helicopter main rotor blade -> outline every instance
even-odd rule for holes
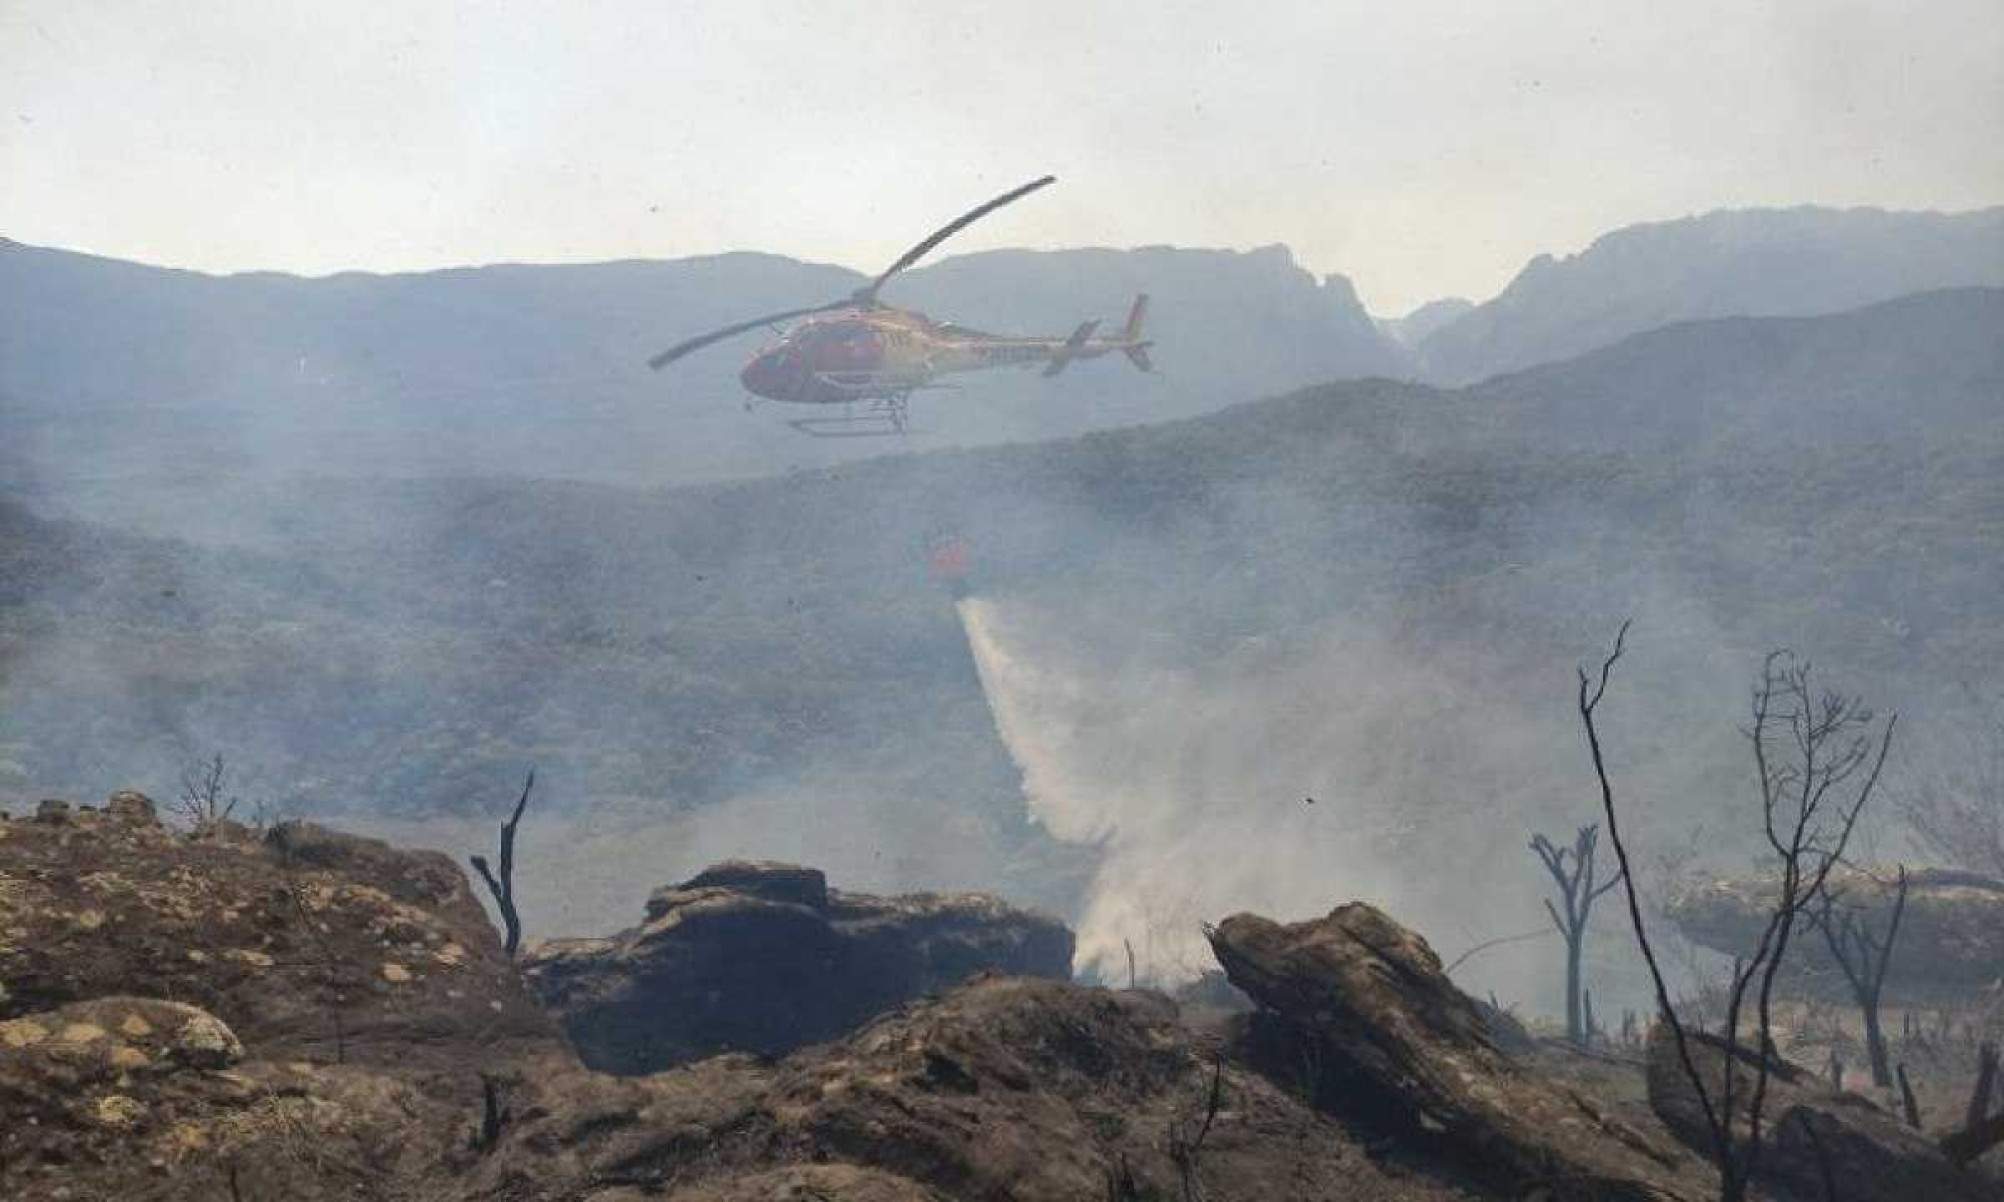
[[[835,302],[771,314],[734,324],[679,343],[649,359],[647,365],[656,370],[692,352],[712,344],[766,325],[816,313],[848,307],[854,302],[846,298]]]
[[[870,284],[855,295],[857,300],[874,304],[877,292],[893,276],[912,265],[948,238],[988,214],[1054,182],[1056,176],[1046,175],[980,205],[941,228],[909,250]]]

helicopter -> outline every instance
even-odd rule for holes
[[[908,428],[909,400],[914,391],[954,387],[939,380],[947,374],[1006,367],[1041,366],[1044,377],[1057,376],[1073,362],[1120,352],[1140,371],[1153,371],[1142,329],[1149,298],[1138,295],[1118,335],[1097,337],[1100,321],[1085,321],[1068,336],[1015,336],[986,333],[885,304],[878,297],[885,284],[960,230],[992,212],[1056,181],[1048,174],[990,200],[941,227],[905,253],[880,275],[848,296],[827,303],[756,317],[684,341],[647,360],[656,371],[695,351],[746,332],[801,318],[781,333],[780,340],[758,351],[740,372],[740,382],[752,395],[784,403],[844,407],[841,415],[796,418],[786,423],[800,432],[818,437],[849,437],[904,433]]]

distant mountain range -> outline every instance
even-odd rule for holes
[[[1416,347],[1433,333],[1466,315],[1475,308],[1475,302],[1454,296],[1429,302],[1401,317],[1379,319],[1379,327],[1403,347],[1409,349]]]
[[[1839,316],[1687,322],[1582,357],[1453,392],[1382,379],[1325,385],[1199,417],[1034,444],[905,455],[769,479],[657,490],[521,480],[289,480],[186,491],[165,517],[214,548],[0,509],[0,798],[100,794],[145,770],[169,784],[177,758],[226,750],[257,792],[300,813],[339,807],[407,814],[478,807],[531,760],[566,804],[691,812],[753,794],[854,799],[892,841],[952,830],[955,880],[1050,898],[1046,836],[1024,822],[1018,770],[999,743],[950,600],[926,574],[927,547],[949,533],[972,547],[976,594],[1044,618],[1039,636],[1079,658],[1081,679],[1113,681],[1136,659],[1210,679],[1232,715],[1317,715],[1377,732],[1367,747],[1338,742],[1300,788],[1369,794],[1386,840],[1409,828],[1442,834],[1475,803],[1512,806],[1510,823],[1571,814],[1566,674],[1630,614],[1644,620],[1623,721],[1673,819],[1702,817],[1739,787],[1734,721],[1752,656],[1783,642],[1807,650],[1844,684],[1921,715],[1954,683],[2004,679],[2004,412],[2004,290],[1966,289],[1918,295]],[[904,883],[931,882],[919,856]]]
[[[842,296],[864,281],[854,272],[757,254],[575,266],[505,266],[393,276],[352,274],[316,279],[260,274],[215,277],[1,243],[0,402],[18,476],[33,470],[44,482],[208,474],[564,477],[646,485],[765,474],[885,453],[889,443],[810,441],[780,426],[790,407],[747,416],[735,372],[760,339],[751,335],[654,374],[643,361],[664,345],[731,320]],[[1158,374],[1145,377],[1116,358],[1046,381],[1015,372],[966,378],[964,391],[925,394],[906,450],[1015,440],[1195,414],[1223,403],[1334,378],[1399,372],[1402,352],[1378,332],[1345,280],[1317,281],[1278,246],[1246,253],[1148,248],[1126,251],[998,252],[952,258],[901,277],[885,299],[983,329],[1066,334],[1085,317],[1121,318],[1136,292],[1150,292]]]
[[[1283,249],[997,252],[946,259],[897,282],[890,299],[977,327],[1060,332],[1151,292],[1160,375],[1097,361],[1049,381],[1008,372],[926,398],[908,440],[819,442],[741,409],[734,373],[753,340],[650,374],[647,354],[731,318],[847,293],[858,274],[759,254],[576,266],[501,266],[403,276],[207,276],[0,243],[0,807],[136,782],[169,793],[182,760],[220,750],[242,767],[245,794],[298,811],[417,816],[484,806],[532,760],[557,806],[632,818],[721,813],[823,842],[836,822],[855,857],[820,861],[874,887],[990,885],[1064,909],[1098,838],[1174,814],[1198,785],[1355,819],[1346,841],[1419,881],[1445,860],[1484,858],[1503,823],[1578,824],[1566,672],[1634,614],[1633,782],[1665,804],[1646,819],[1667,832],[1712,820],[1744,789],[1734,718],[1752,656],[1786,642],[1925,730],[1952,690],[2004,681],[2004,290],[1999,248],[2004,209],[1952,216],[1804,210],[1721,214],[1612,233],[1572,260],[1539,262],[1486,305],[1435,304],[1382,329],[1341,277],[1314,278]],[[927,577],[927,550],[950,535],[971,547],[975,596],[990,601],[1058,702],[1102,707],[1052,724],[1107,756],[1085,793],[1145,792],[1147,806],[1057,839],[1025,811],[1023,769],[1000,740],[950,597]]]
[[[1801,316],[1836,312],[1915,292],[1967,285],[2004,286],[2004,206],[1957,214],[1807,207],[1724,211],[1684,219],[1626,227],[1598,238],[1586,251],[1561,259],[1539,255],[1497,296],[1416,339],[1421,374],[1440,383],[1461,383],[1577,355],[1640,332],[1680,321],[1732,316]]]
[[[1150,292],[1158,375],[1142,377],[1114,359],[1047,381],[1013,373],[966,377],[961,391],[922,396],[915,435],[899,443],[807,440],[779,427],[780,406],[747,415],[734,373],[758,338],[716,348],[658,375],[643,368],[645,356],[680,337],[742,316],[845,294],[863,278],[845,269],[750,253],[671,261],[562,266],[508,265],[390,276],[354,273],[311,279],[267,273],[215,277],[0,241],[0,424],[0,483],[14,490],[122,495],[205,476],[380,475],[409,478],[496,475],[654,485],[828,466],[880,453],[1036,439],[1187,416],[1324,380],[1378,376],[1458,383],[1567,358],[1676,321],[1739,315],[1815,315],[1945,286],[2004,284],[2004,208],[1955,215],[1802,208],[1719,213],[1614,231],[1570,259],[1537,258],[1502,294],[1484,304],[1440,300],[1397,320],[1373,323],[1342,276],[1317,280],[1278,245],[1244,253],[1166,248],[984,253],[945,259],[898,280],[888,299],[983,329],[1063,333],[1085,317],[1119,318],[1136,292]]]

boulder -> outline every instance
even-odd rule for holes
[[[1626,1123],[1601,1103],[1531,1072],[1499,1050],[1482,1008],[1448,981],[1435,954],[1423,939],[1369,905],[1352,902],[1320,919],[1286,926],[1248,913],[1230,917],[1210,933],[1213,947],[1230,980],[1261,1007],[1248,1037],[1253,1054],[1278,1065],[1310,1065],[1312,1096],[1326,1108],[1373,1128],[1425,1158],[1455,1164],[1482,1186],[1510,1197],[1620,1199],[1704,1199],[1713,1189],[1711,1175],[1671,1138]]]
[[[140,825],[154,825],[158,823],[157,809],[154,802],[143,793],[129,789],[115,792],[110,795],[106,807],[106,814],[115,820]]]
[[[166,1072],[181,1068],[220,1070],[240,1062],[244,1047],[225,1023],[199,1008],[182,1003],[143,997],[106,997],[71,1004],[58,1009],[0,1021],[0,1056],[6,1056],[13,1079],[51,1063],[94,1064],[110,1073]]]
[[[732,1049],[771,1056],[839,1035],[907,1001],[948,988],[982,971],[1066,979],[1069,975],[1073,936],[1061,923],[980,894],[917,894],[885,898],[830,890],[820,871],[788,865],[731,861],[649,895],[644,923],[608,938],[551,940],[532,948],[522,961],[526,979],[561,1021],[587,1065],[613,1072],[638,1075]]]
[[[648,919],[658,918],[677,906],[693,891],[715,888],[727,890],[768,901],[801,905],[813,910],[826,910],[830,898],[825,873],[817,869],[769,861],[748,861],[732,860],[712,865],[679,886],[662,886],[649,895],[645,908]]]
[[[1909,891],[1887,980],[1887,998],[1910,1002],[1948,1001],[2004,982],[2004,883],[1978,874],[1942,869],[1909,871]],[[1683,934],[1701,945],[1728,956],[1743,956],[1756,944],[1779,891],[1778,878],[1771,873],[1738,877],[1691,880],[1674,890],[1666,904],[1667,913]],[[1776,984],[1794,995],[1849,1001],[1842,974],[1817,931],[1798,925],[1788,962]],[[1896,868],[1879,868],[1868,871],[1838,869],[1828,882],[1841,904],[1860,907],[1863,918],[1879,931],[1886,929],[1895,897]]]
[[[1810,1072],[1778,1059],[1773,1064],[1762,1113],[1767,1136],[1758,1169],[1758,1184],[1774,1193],[1808,1202],[1822,1202],[1828,1196],[1826,1183],[1838,1183],[1837,1196],[1848,1202],[1981,1202],[1997,1198],[1997,1186],[1952,1165],[1933,1141],[1856,1094],[1831,1091]],[[1685,1070],[1670,1029],[1658,1023],[1647,1046],[1649,1104],[1678,1138],[1709,1158],[1716,1154],[1703,1108]],[[1687,1049],[1717,1106],[1724,1081],[1726,1050],[1719,1038],[1694,1032],[1687,1037]],[[1740,1050],[1735,1107],[1737,1130],[1745,1132],[1757,1059],[1745,1049]]]

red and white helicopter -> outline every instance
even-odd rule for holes
[[[1117,336],[1096,337],[1099,321],[1085,321],[1066,337],[1013,336],[985,333],[880,303],[878,295],[885,283],[975,220],[1056,181],[1047,175],[993,199],[950,222],[905,253],[872,282],[847,297],[829,303],[770,314],[734,324],[679,343],[647,361],[656,370],[696,350],[760,327],[802,318],[771,345],[758,352],[739,374],[745,389],[760,397],[794,404],[846,407],[842,416],[799,418],[787,423],[805,433],[827,437],[899,433],[905,431],[910,394],[920,389],[950,387],[937,381],[946,374],[1002,367],[1043,365],[1043,376],[1056,376],[1073,362],[1121,351],[1139,370],[1152,370],[1141,328],[1147,310],[1147,295],[1137,296],[1124,327]]]

